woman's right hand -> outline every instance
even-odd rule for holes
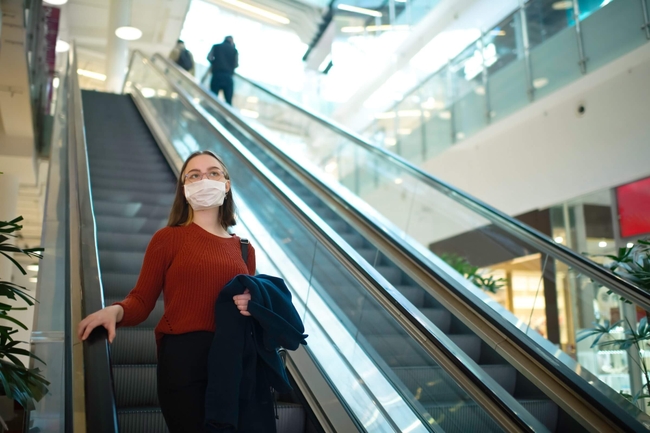
[[[116,335],[116,324],[123,318],[123,308],[119,305],[112,305],[89,315],[80,322],[78,326],[78,337],[81,341],[85,341],[94,329],[99,326],[103,326],[108,332],[108,339],[111,344]]]

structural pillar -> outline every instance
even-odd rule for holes
[[[18,176],[16,175],[6,173],[4,174],[0,174],[0,221],[9,221],[17,217],[17,208],[19,183]],[[0,257],[0,279],[7,281],[12,281],[13,264],[4,257]]]
[[[115,34],[116,29],[123,26],[128,26],[130,22],[131,6],[131,0],[111,0],[110,3],[108,33],[107,37],[106,76],[107,74],[106,87],[107,92],[121,93],[125,76],[128,66],[128,41],[118,38]]]

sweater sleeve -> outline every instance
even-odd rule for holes
[[[255,275],[256,267],[256,261],[255,250],[251,243],[248,249],[247,265],[248,267],[249,275],[253,276]]]
[[[145,252],[143,263],[138,280],[135,286],[124,300],[113,305],[121,305],[124,311],[123,317],[117,326],[135,326],[144,321],[154,308],[157,300],[163,288],[165,275],[173,256],[173,245],[171,235],[172,228],[164,228],[154,234]]]

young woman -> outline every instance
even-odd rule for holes
[[[207,359],[215,328],[214,305],[222,287],[238,274],[255,274],[255,252],[249,245],[247,265],[242,258],[240,240],[226,230],[236,224],[229,174],[223,162],[211,151],[198,151],[189,156],[184,165],[177,183],[176,194],[167,226],[154,234],[147,249],[137,284],[124,300],[90,315],[80,322],[78,329],[79,338],[84,341],[95,327],[102,326],[107,329],[110,343],[114,340],[116,326],[134,326],[144,321],[153,309],[162,290],[164,297],[164,313],[155,330],[158,352],[158,367],[157,380],[159,400],[163,415],[171,433],[186,433],[201,432],[204,419],[205,392],[207,383]],[[250,296],[247,292],[232,298],[242,315],[250,315],[247,309]]]

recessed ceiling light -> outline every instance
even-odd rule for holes
[[[60,79],[58,77],[54,77],[52,83],[53,88],[58,89],[60,83]]]
[[[135,27],[129,26],[125,26],[115,29],[115,35],[119,38],[124,40],[131,41],[137,40],[141,38],[143,34],[141,30]]]
[[[608,243],[604,241],[600,241],[598,245],[599,247],[603,248],[607,247]]]
[[[543,77],[539,78],[537,78],[533,80],[533,86],[535,89],[539,89],[547,85],[549,81],[547,78]]]
[[[259,15],[277,22],[281,24],[289,24],[290,20],[286,17],[252,5],[239,0],[221,0],[224,2],[231,5],[255,14]]]
[[[384,144],[387,146],[394,146],[397,144],[397,140],[394,138],[390,137],[386,137],[384,140]]]
[[[33,277],[29,278],[29,281],[32,283],[36,283],[38,280],[38,278],[36,277]]]
[[[39,265],[37,264],[33,264],[35,265],[29,265],[27,266],[27,270],[32,271],[38,271],[39,269]]]
[[[395,184],[399,184],[398,185],[403,183],[403,179],[399,178],[396,178],[394,181]]]
[[[101,81],[105,81],[107,77],[103,74],[95,72],[82,69],[78,69],[77,72],[79,75],[94,79]]]
[[[65,4],[69,1],[67,0],[42,0],[49,5],[60,6]]]
[[[573,2],[569,0],[565,0],[567,1],[558,1],[553,3],[552,5],[552,9],[557,10],[565,10],[572,9],[573,7]]]
[[[376,17],[382,17],[383,15],[382,13],[374,10],[363,8],[345,4],[339,4],[338,9],[357,13],[371,16]]]
[[[554,241],[557,243],[562,243],[564,240],[562,236],[558,236],[554,238]]]
[[[69,51],[70,47],[69,43],[66,42],[62,40],[57,40],[55,48],[56,53],[60,53]]]
[[[444,111],[442,111],[438,114],[439,118],[444,119],[442,120],[447,120],[451,119],[451,112],[446,110]]]

